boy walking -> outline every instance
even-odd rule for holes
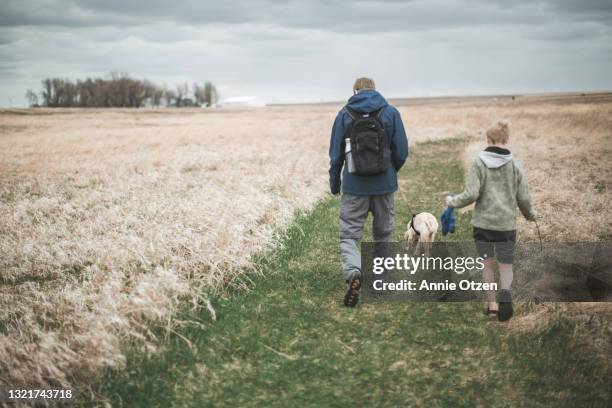
[[[353,307],[357,304],[361,282],[361,256],[358,246],[363,234],[363,228],[369,212],[373,213],[373,242],[390,242],[394,220],[394,193],[398,188],[397,173],[406,161],[408,154],[408,141],[400,115],[396,108],[388,104],[384,97],[376,91],[374,81],[368,78],[357,78],[353,88],[354,94],[338,114],[333,125],[329,149],[330,165],[330,192],[335,195],[342,191],[340,211],[340,246],[343,263],[343,271],[342,275],[348,286],[344,299],[344,306]]]
[[[494,268],[497,263],[500,276],[500,289],[496,303],[494,291],[486,291],[487,303],[485,310],[485,315],[497,315],[499,321],[509,320],[513,314],[512,300],[510,289],[513,278],[513,256],[516,239],[516,213],[517,205],[526,220],[535,221],[537,213],[533,210],[526,177],[520,164],[506,147],[509,137],[508,125],[501,122],[486,131],[488,147],[479,153],[470,166],[466,178],[464,191],[457,195],[446,197],[447,206],[460,208],[476,202],[471,222],[473,226],[473,234],[479,256],[484,258],[483,282],[494,283]]]

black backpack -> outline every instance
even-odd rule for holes
[[[379,117],[382,108],[373,112],[365,113],[357,112],[347,106],[345,108],[353,121],[350,127],[347,131],[345,138],[349,138],[351,145],[351,152],[355,166],[355,174],[365,176],[379,174],[384,172],[389,168],[391,155],[390,144],[382,122]]]

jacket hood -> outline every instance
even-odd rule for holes
[[[352,96],[348,101],[347,105],[352,109],[358,112],[372,112],[389,105],[385,99],[380,93],[375,90],[363,90]]]
[[[488,168],[493,168],[493,169],[501,167],[512,160],[512,154],[509,150],[498,148],[488,148],[480,152],[478,156]]]

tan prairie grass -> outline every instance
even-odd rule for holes
[[[15,385],[74,384],[90,377],[102,367],[120,365],[123,360],[119,342],[135,340],[152,348],[150,327],[165,326],[181,302],[195,303],[202,290],[236,282],[236,274],[249,268],[251,254],[269,249],[275,232],[290,223],[295,209],[308,209],[325,191],[326,157],[322,149],[328,137],[330,116],[278,109],[263,111],[172,112],[122,111],[55,111],[49,115],[1,115],[0,120],[0,242],[2,279],[0,289],[0,383]]]
[[[576,104],[563,105],[545,105],[507,108],[496,117],[492,115],[491,120],[476,132],[470,134],[474,139],[464,153],[466,166],[486,144],[484,131],[500,119],[510,123],[510,140],[508,147],[523,165],[527,176],[533,201],[539,216],[539,223],[543,239],[553,242],[589,242],[601,240],[609,240],[612,236],[612,133],[612,104]],[[519,217],[519,235],[522,240],[533,241],[537,239],[536,231],[532,224]]]
[[[244,282],[238,275],[252,269],[251,256],[274,246],[274,235],[289,224],[296,210],[307,210],[327,192],[327,152],[331,123],[340,105],[304,106],[233,110],[31,110],[0,113],[0,383],[14,385],[85,384],[105,367],[120,367],[124,360],[121,343],[130,342],[152,350],[157,344],[152,329],[160,326],[172,331],[176,311],[183,305],[201,305],[203,291]],[[411,142],[478,135],[493,121],[510,118],[525,140],[534,140],[542,153],[541,160],[549,160],[547,142],[559,137],[607,141],[606,129],[610,130],[610,104],[558,104],[535,101],[515,103],[491,100],[399,104]],[[591,184],[575,188],[588,193],[593,183],[603,183],[603,195],[609,198],[609,173],[602,173],[605,162],[592,162],[590,156],[575,176]],[[557,191],[545,176],[528,168],[536,201],[552,199],[551,211],[561,204]],[[560,159],[555,166],[567,174],[573,174],[574,162]],[[588,178],[596,171],[597,180]]]

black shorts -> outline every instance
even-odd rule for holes
[[[478,253],[480,257],[485,258],[495,256],[498,262],[510,264],[513,263],[513,257],[516,240],[516,230],[506,231],[498,231],[483,229],[474,226],[473,235]]]

